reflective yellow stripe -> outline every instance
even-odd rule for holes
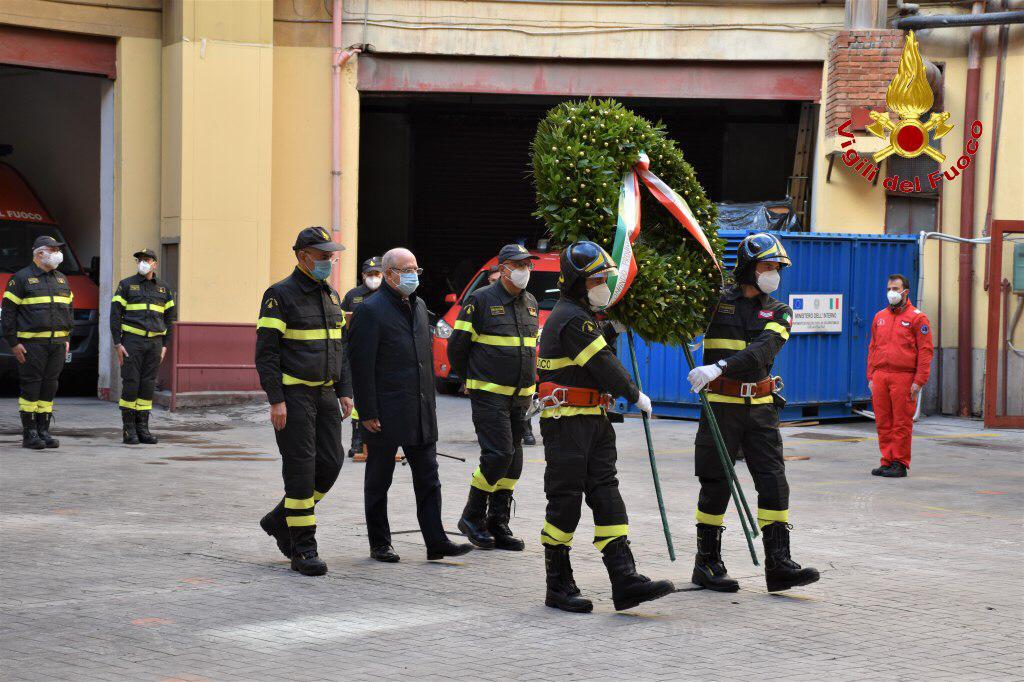
[[[313,498],[314,502],[318,502],[324,498],[325,497],[325,493],[317,491],[314,491],[314,493]]]
[[[315,502],[314,497],[312,497],[301,499],[284,497],[284,507],[287,509],[310,509],[314,507]]]
[[[315,387],[326,386],[333,386],[333,380],[323,381],[309,381],[297,378],[286,374],[282,374],[282,381],[283,385],[303,385]]]
[[[135,410],[137,405],[137,401],[127,401],[122,398],[119,402],[119,407],[124,408]]]
[[[556,370],[575,365],[571,358],[563,357],[558,358],[538,358],[537,363],[537,370]]]
[[[478,390],[509,396],[516,395],[522,396],[531,395],[536,392],[536,386],[532,385],[527,387],[519,388],[491,383],[469,378],[466,382],[467,389]]]
[[[119,295],[115,295],[111,299],[113,303],[119,303],[123,306],[127,307],[128,303],[123,297]]]
[[[564,406],[545,409],[541,412],[541,418],[548,418],[584,415],[599,415],[604,413],[604,408],[599,406],[591,407],[577,407]]]
[[[703,512],[698,508],[696,512],[695,517],[697,522],[703,524],[716,526],[720,526],[724,525],[724,513],[720,515],[714,515]]]
[[[471,486],[489,493],[494,492],[496,486],[489,483],[484,476],[479,466],[478,466],[474,472],[471,481]]]
[[[788,340],[790,333],[784,326],[778,323],[774,322],[768,322],[763,329],[773,331],[780,335],[784,340]]]
[[[133,310],[149,310],[162,313],[165,312],[166,307],[172,307],[154,303],[125,303],[125,309],[130,311]]]
[[[474,336],[473,340],[478,343],[495,346],[516,347],[526,346],[527,347],[535,347],[537,342],[536,337],[527,337],[505,336],[483,334]]]
[[[292,329],[287,329],[283,331],[284,337],[286,339],[306,341],[311,340],[323,340],[328,338],[335,339],[340,339],[342,334],[341,327],[333,329],[310,329],[306,330]]]
[[[37,405],[36,406],[36,401],[28,401],[24,399],[19,397],[18,401],[19,407],[19,411],[31,413],[35,413]]]
[[[594,541],[593,543],[598,550],[603,550],[606,545],[617,538],[628,535],[628,524],[618,524],[620,525],[602,526],[595,526],[594,531]]]
[[[499,479],[495,485],[495,490],[514,490],[515,486],[519,479],[501,478],[503,479]]]
[[[169,299],[164,306],[165,311],[175,306],[175,303],[173,299]]]
[[[454,329],[470,333],[473,340],[476,340],[477,334],[474,328],[472,323],[466,320],[456,320],[454,325]]]
[[[34,332],[23,332],[19,331],[16,336],[19,338],[61,338],[69,336],[69,331],[56,331]]]
[[[704,349],[711,349],[742,350],[747,347],[747,342],[743,340],[713,338],[704,338]]]
[[[56,303],[71,304],[73,296],[41,296],[22,298],[18,298],[9,292],[5,292],[5,297],[15,301],[18,304],[24,305],[43,304]]]
[[[52,413],[53,409],[53,402],[49,401],[38,400],[36,402],[36,406],[35,413]]]
[[[758,508],[757,512],[757,516],[759,528],[762,528],[774,522],[788,523],[789,519],[788,509],[784,510],[773,510]]]
[[[136,402],[136,409],[140,411],[152,410],[152,402],[153,401],[139,398]]]
[[[315,515],[303,515],[299,516],[286,516],[286,524],[290,527],[297,527],[312,526],[316,525]]]
[[[154,332],[144,330],[130,325],[122,324],[121,329],[126,332],[146,337],[162,336],[166,334],[166,331]]]
[[[283,335],[286,331],[287,327],[285,321],[278,318],[268,317],[260,317],[257,322],[257,329],[262,328],[269,328],[279,330]]]
[[[728,403],[735,404],[746,404],[748,399],[740,397],[728,396],[708,392],[707,397],[710,402]],[[773,397],[770,395],[759,398],[753,398],[749,399],[749,404],[767,404],[773,402]]]
[[[597,353],[602,349],[606,347],[607,343],[604,336],[598,336],[584,349],[573,359],[574,364],[582,367]]]
[[[542,544],[551,545],[560,545],[571,546],[574,533],[568,533],[563,531],[546,521],[545,522],[542,530],[541,539]]]
[[[358,421],[359,419],[359,415],[358,411],[354,406],[353,408],[350,415],[350,416],[353,421]]]
[[[17,305],[22,304],[22,299],[14,294],[9,290],[5,292],[3,298],[13,301]]]

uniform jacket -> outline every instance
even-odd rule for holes
[[[268,288],[263,296],[257,327],[256,364],[261,384],[272,404],[284,401],[283,385],[333,386],[338,397],[352,397],[350,373],[342,338],[345,321],[338,294],[327,283],[318,281],[297,267],[291,275]]]
[[[379,292],[359,305],[353,315],[348,347],[352,368],[354,396],[361,420],[379,419],[382,427],[380,434],[367,432],[363,435],[370,442],[398,445],[417,445],[437,442],[437,429],[431,339],[426,305],[413,293],[406,302],[388,283],[383,283]]]
[[[8,282],[3,297],[0,321],[3,336],[10,346],[26,342],[50,341],[54,339],[67,340],[73,326],[72,300],[73,296],[67,276],[57,269],[45,272],[34,263],[14,273]]]
[[[353,312],[356,307],[365,300],[377,292],[370,289],[364,284],[360,284],[351,289],[345,294],[341,304],[342,309],[347,312]]]
[[[509,396],[517,395],[526,400],[535,393],[536,365],[536,349],[538,330],[538,305],[534,296],[523,289],[516,297],[510,294],[500,279],[473,292],[467,297],[456,321],[447,347],[449,360],[457,375],[466,379],[467,389]]]
[[[174,293],[166,283],[155,276],[151,279],[137,274],[120,281],[111,302],[110,328],[114,345],[120,344],[124,333],[150,337],[157,336],[163,337],[163,346],[168,344],[176,314]]]
[[[734,284],[723,289],[718,306],[704,338],[703,362],[710,365],[724,359],[723,376],[736,381],[757,382],[769,376],[776,356],[788,339],[792,323],[792,311],[790,307],[766,294],[761,294],[752,298],[745,297],[740,286]],[[746,403],[772,402],[772,396],[750,399],[709,393],[710,401]]]
[[[913,382],[922,387],[927,383],[934,350],[930,324],[927,317],[908,300],[901,310],[895,312],[890,305],[876,313],[872,323],[867,366],[867,378],[871,382],[875,371],[882,371],[910,373],[914,374]]]
[[[606,339],[603,324],[596,319],[592,311],[571,298],[561,295],[547,320],[539,342],[538,374],[540,383],[550,382],[569,387],[590,388],[635,402],[639,397],[639,391]],[[559,408],[562,415],[598,413],[599,408]],[[555,416],[551,410],[545,410],[541,416]]]

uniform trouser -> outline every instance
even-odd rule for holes
[[[733,462],[741,449],[754,482],[758,497],[758,521],[760,528],[776,521],[788,523],[789,487],[786,477],[777,407],[772,404],[751,405],[711,402],[727,451]],[[696,516],[698,523],[722,526],[730,497],[729,486],[715,447],[715,442],[705,416],[702,412],[695,441],[695,469],[701,485]]]
[[[284,393],[287,416],[284,429],[274,432],[282,458],[282,470],[285,492],[283,503],[286,523],[289,529],[294,552],[300,553],[316,549],[315,531],[316,527],[315,506],[333,486],[340,472],[344,459],[341,437],[341,417],[338,399],[332,387],[310,387],[300,386],[284,386]]]
[[[584,499],[593,512],[595,530],[593,543],[600,550],[613,540],[628,535],[628,515],[618,487],[616,467],[617,454],[614,429],[604,414],[540,419],[540,428],[544,443],[545,463],[544,487],[547,500],[545,521],[541,536],[541,544],[571,546],[575,530],[581,515],[581,504]]]
[[[59,377],[65,363],[66,347],[64,338],[54,341],[23,342],[26,352],[26,362],[18,364],[20,389],[19,398],[19,410],[23,412],[38,413],[51,413],[53,409],[53,401],[57,390]]]
[[[472,419],[481,449],[480,463],[473,475],[471,485],[489,493],[499,490],[513,490],[521,474],[523,466],[522,440],[525,428],[525,416],[530,401],[479,391],[471,391]]]
[[[441,485],[438,474],[436,443],[401,446],[411,471],[419,526],[427,547],[435,547],[444,543],[447,538],[441,518]],[[387,498],[396,465],[395,456],[399,446],[371,441],[367,442],[368,450],[364,480],[364,501],[369,543],[371,548],[392,544],[387,512]]]
[[[872,403],[875,417],[881,455],[881,465],[887,466],[897,461],[910,468],[913,419],[916,408],[916,401],[911,395],[911,387],[915,374],[907,372],[893,372],[875,371],[872,377]]]
[[[160,365],[163,342],[163,337],[147,337],[126,333],[122,338],[122,342],[128,355],[121,368],[122,384],[122,391],[119,407],[140,411],[151,410],[157,374]]]

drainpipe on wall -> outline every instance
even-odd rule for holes
[[[342,0],[333,0],[332,29],[332,77],[331,122],[331,223],[333,240],[341,243],[341,145],[341,124],[342,72],[345,65],[351,57],[362,50],[355,47],[342,49],[342,20],[343,4]],[[336,266],[331,277],[333,287],[338,291],[341,287],[341,268]],[[348,247],[355,248],[355,244]]]
[[[970,243],[961,243],[959,253],[959,292],[957,377],[959,414],[966,418],[972,414],[973,373],[973,306],[974,250]],[[965,147],[970,138],[972,123],[978,116],[982,50],[984,37],[984,27],[975,25],[970,31],[963,126]],[[970,240],[974,235],[975,205],[975,163],[962,171],[961,191],[960,236]],[[983,0],[973,2],[972,14],[976,15],[984,13],[985,4]]]

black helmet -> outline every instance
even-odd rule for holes
[[[790,266],[792,263],[781,241],[774,235],[766,233],[756,233],[748,236],[741,242],[738,248],[736,265],[733,271],[736,281],[740,283],[753,284],[755,279],[753,272],[757,262],[776,262],[780,264],[780,268]]]
[[[568,246],[562,253],[560,257],[560,273],[558,284],[561,292],[568,295],[578,296],[583,294],[583,290],[579,289],[578,284],[587,278],[616,269],[615,263],[606,251],[595,243],[588,241],[578,241]]]

